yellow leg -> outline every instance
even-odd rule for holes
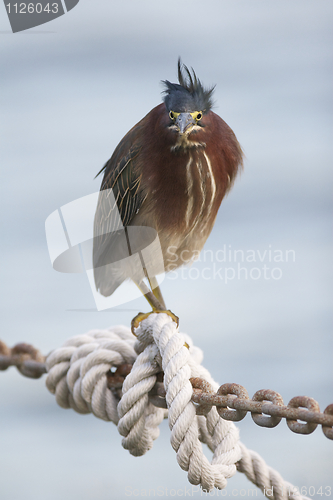
[[[153,293],[161,305],[162,305],[163,309],[166,309],[165,301],[164,300],[159,286],[157,280],[155,276],[150,277],[148,276],[147,276],[151,289]]]
[[[158,298],[154,295],[152,291],[148,288],[146,284],[142,281],[140,284],[136,283],[138,287],[154,311],[155,310],[161,310],[165,308],[164,302],[163,300],[163,304],[159,302]]]
[[[176,322],[177,326],[179,325],[179,318],[175,315],[169,310],[166,310],[165,304],[158,285],[157,286],[159,294],[157,298],[152,292],[146,285],[143,281],[140,284],[136,283],[140,290],[143,294],[149,303],[153,310],[148,313],[140,313],[134,317],[131,323],[131,329],[133,334],[135,334],[135,329],[139,326],[140,322],[147,318],[150,314],[155,313],[165,313],[169,315],[172,320]],[[162,299],[162,303],[160,302],[160,298]],[[151,281],[149,280],[149,281],[151,285]]]

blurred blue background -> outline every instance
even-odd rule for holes
[[[25,32],[12,35],[4,6],[0,7],[2,148],[1,189],[2,278],[1,337],[9,346],[24,340],[46,353],[74,335],[116,324],[128,324],[137,311],[148,309],[143,298],[105,312],[86,312],[95,307],[86,275],[56,273],[50,264],[43,225],[49,214],[66,203],[98,190],[101,179],[93,179],[124,134],[161,100],[161,79],[176,81],[176,64],[179,54],[206,85],[216,84],[215,110],[234,130],[246,154],[245,169],[222,205],[214,229],[204,248],[216,252],[223,247],[245,251],[294,250],[296,260],[265,265],[282,269],[280,279],[203,279],[202,270],[213,263],[195,262],[191,276],[167,277],[161,286],[168,306],[180,317],[181,331],[187,332],[205,353],[204,364],[219,383],[234,382],[244,385],[251,396],[261,388],[278,390],[286,403],[295,395],[313,396],[323,410],[332,400],[332,243],[331,218],[332,146],[332,31],[333,3],[325,0],[236,1],[226,0],[156,2],[152,0],[110,2],[82,0],[72,11],[50,23]],[[169,442],[168,423],[162,423],[160,437],[146,456],[137,459],[121,448],[121,439],[114,425],[59,408],[45,387],[45,378],[35,381],[23,378],[14,368],[0,374],[0,499],[53,500],[61,498],[75,500],[126,498],[126,491],[160,489],[164,495],[173,488],[184,492],[189,486],[185,472],[179,468]],[[294,435],[283,422],[272,430],[257,427],[249,415],[238,425],[243,443],[260,453],[287,480],[300,487],[332,487],[332,443],[325,438],[319,428],[309,436]],[[227,496],[245,496],[241,491],[256,489],[240,473],[228,481]],[[262,268],[262,262],[244,264],[246,268]],[[219,267],[235,267],[237,263],[214,263]]]

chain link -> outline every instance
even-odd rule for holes
[[[11,366],[16,366],[22,375],[27,377],[36,379],[41,377],[46,372],[45,363],[45,356],[42,355],[38,349],[29,344],[23,343],[16,344],[11,350],[5,343],[0,340],[0,370],[4,371]]]
[[[305,396],[299,396],[292,398],[286,407],[280,394],[272,390],[258,390],[250,400],[247,390],[239,384],[223,384],[216,393],[208,382],[199,378],[191,378],[193,389],[192,401],[196,404],[197,415],[206,415],[214,405],[220,415],[224,420],[241,421],[249,411],[253,420],[258,426],[272,428],[278,425],[282,418],[286,419],[289,429],[298,434],[310,434],[316,429],[317,425],[321,425],[324,435],[329,439],[333,440],[333,404],[328,405],[322,414],[318,404],[313,398]],[[30,344],[20,343],[10,349],[5,343],[0,340],[0,370],[5,370],[11,366],[16,366],[23,376],[38,379],[46,372],[45,357],[40,352]],[[118,367],[116,371],[107,373],[108,387],[114,392],[119,392],[126,377],[131,370],[131,365],[126,364]],[[163,382],[163,373],[161,372],[154,387],[149,394],[150,401],[156,406],[166,408],[165,393]]]
[[[287,406],[284,405],[283,400],[280,394],[271,390],[260,390],[255,393],[252,399],[250,399],[246,390],[243,386],[236,384],[223,384],[215,394],[210,384],[199,378],[193,378],[191,381],[193,388],[193,392],[192,401],[199,406],[199,410],[200,414],[205,414],[209,412],[212,406],[216,406],[217,410],[221,417],[227,420],[238,421],[242,420],[245,416],[247,412],[251,412],[252,418],[257,425],[264,427],[274,427],[279,424],[282,418],[286,418],[289,429],[298,434],[310,434],[315,430],[318,424],[322,426],[323,433],[329,439],[333,439],[333,404],[331,404],[321,413],[317,402],[312,398],[305,396],[298,396],[291,399]],[[297,421],[300,420],[305,423]]]

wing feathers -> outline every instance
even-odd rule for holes
[[[140,138],[141,122],[125,136],[116,149],[113,155],[103,168],[104,176],[95,216],[94,229],[93,262],[96,287],[101,290],[115,288],[109,283],[110,277],[99,267],[115,261],[123,247],[123,240],[121,226],[126,227],[130,224],[134,216],[140,208],[145,198],[142,191],[141,182],[142,177],[139,171],[138,164],[142,148]]]

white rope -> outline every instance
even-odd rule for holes
[[[68,340],[62,347],[51,352],[46,361],[47,376],[46,385],[50,392],[56,395],[56,401],[62,408],[71,408],[80,413],[92,413],[97,417],[117,424],[119,420],[117,410],[118,398],[107,388],[107,379],[106,372],[124,363],[133,363],[136,357],[134,349],[135,338],[127,327],[117,326],[106,330],[93,330],[83,335],[78,335]]]
[[[158,426],[167,415],[171,432],[171,444],[177,455],[177,461],[182,469],[187,471],[190,484],[200,485],[206,491],[225,488],[228,479],[235,474],[236,468],[261,489],[267,498],[278,500],[299,500],[307,498],[293,492],[292,484],[284,481],[278,473],[266,465],[262,458],[256,453],[247,449],[239,440],[238,430],[233,423],[220,418],[214,406],[206,416],[196,416],[196,407],[191,400],[192,393],[191,376],[206,379],[216,391],[219,386],[201,365],[202,351],[193,345],[189,336],[179,333],[177,326],[167,314],[151,314],[136,330],[137,340],[127,327],[118,326],[105,330],[94,330],[68,340],[62,347],[50,353],[46,361],[48,375],[46,383],[48,389],[55,394],[57,403],[64,408],[71,408],[80,413],[92,413],[97,417],[117,424],[119,433],[123,436],[122,446],[136,456],[142,455],[148,451],[159,434]],[[106,373],[125,363],[133,364],[132,370],[126,378],[120,394],[108,389]],[[163,369],[164,381],[168,411],[157,407],[149,401],[149,393],[156,383],[157,375]],[[206,444],[214,453],[210,463],[204,454],[200,441]]]
[[[142,321],[136,333],[139,342],[144,349],[135,362],[131,372],[131,377],[126,378],[123,388],[123,397],[118,406],[119,418],[118,430],[123,434],[122,429],[123,414],[127,419],[132,410],[127,403],[124,409],[124,400],[126,401],[127,391],[140,392],[136,382],[141,380],[140,374],[147,361],[155,368],[155,373],[162,368],[164,372],[164,382],[168,412],[169,425],[171,430],[171,444],[177,455],[177,461],[182,469],[188,471],[188,479],[191,484],[200,484],[204,490],[209,491],[215,488],[223,489],[226,485],[226,479],[237,473],[235,463],[242,457],[238,442],[239,438],[237,428],[230,422],[224,421],[219,417],[215,408],[210,411],[207,420],[207,429],[210,435],[214,454],[211,464],[204,454],[199,439],[199,426],[197,418],[195,405],[191,402],[192,386],[189,379],[196,376],[201,376],[202,372],[194,360],[191,360],[190,351],[185,345],[185,337],[179,333],[176,325],[167,314],[152,314],[146,320]],[[137,440],[141,440],[138,434]]]
[[[254,451],[247,449],[241,442],[242,458],[238,465],[238,471],[243,472],[250,481],[260,488],[267,498],[278,500],[286,500],[290,499],[297,500],[311,500],[308,497],[301,495],[297,489],[290,483],[284,480],[279,473],[267,465],[260,455]]]

